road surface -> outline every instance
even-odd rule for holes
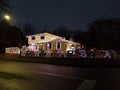
[[[34,63],[18,62],[14,62],[0,61],[0,90],[120,90],[120,69],[118,68],[98,68],[92,67],[94,68],[86,67],[74,67],[66,66],[54,65],[46,64]]]

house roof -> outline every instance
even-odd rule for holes
[[[49,33],[46,32],[44,33],[35,34],[31,35],[27,35],[26,37],[32,36],[36,36],[45,35],[51,35],[59,38],[63,38],[62,37]]]
[[[63,38],[57,38],[55,39],[54,39],[48,42],[55,42],[53,41],[61,42],[65,42],[73,44],[81,44],[73,41],[70,41]]]
[[[46,33],[43,33],[31,35],[26,36],[27,38],[33,36],[39,36],[46,35],[50,35],[54,37],[56,37],[50,40],[45,41],[41,41],[45,43],[47,42],[51,42],[55,41],[60,42],[65,42],[73,44],[81,44],[73,41],[67,40],[62,37],[52,34],[48,33],[44,32]]]

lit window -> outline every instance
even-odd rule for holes
[[[41,39],[45,39],[45,37],[43,36],[41,36]]]
[[[52,47],[51,43],[48,43],[47,45],[50,50]]]
[[[35,36],[32,36],[32,40],[35,40]]]

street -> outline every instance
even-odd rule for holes
[[[68,66],[52,65],[48,64],[32,63],[18,62],[14,62],[0,61],[0,90],[120,90],[120,84],[119,86],[120,80],[120,69],[118,68],[105,68],[85,67],[72,67]]]

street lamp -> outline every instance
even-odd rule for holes
[[[5,20],[10,21],[11,20],[11,16],[7,14],[5,14],[4,17]]]
[[[13,24],[14,17],[12,15],[12,18],[10,14],[3,14],[4,21],[10,24],[10,25]],[[20,50],[20,56],[21,54],[21,32],[19,30],[18,35],[18,40],[19,38],[18,43],[19,41],[18,46]],[[19,27],[20,29],[20,24],[18,25]],[[12,20],[11,21],[11,19],[12,19]]]

